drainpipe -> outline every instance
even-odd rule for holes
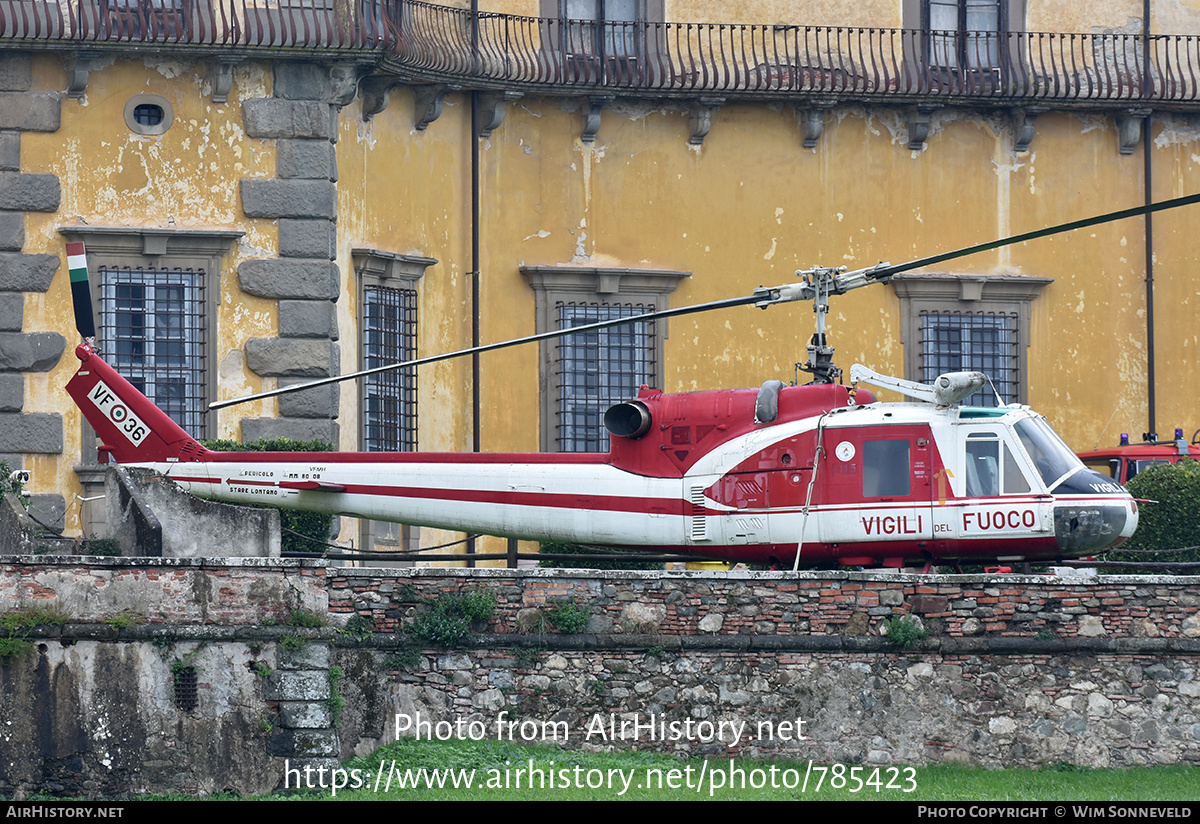
[[[1147,332],[1148,433],[1156,434],[1155,351],[1154,305],[1154,276],[1153,215],[1148,212],[1145,216],[1145,282],[1147,314],[1146,318]],[[1152,156],[1151,135],[1152,115],[1148,114],[1143,121],[1142,132],[1143,154],[1144,159],[1143,172],[1144,204],[1149,205],[1153,202],[1152,183]],[[1151,0],[1143,0],[1143,96],[1147,97],[1152,87],[1150,26]]]
[[[478,91],[472,90],[471,95],[471,114],[470,133],[471,155],[471,202],[472,260],[471,269],[472,347],[480,347],[480,233],[479,229],[480,211],[480,164]],[[481,452],[481,432],[480,353],[475,351],[472,355],[472,452]],[[470,7],[472,34],[472,48],[473,62],[478,54],[479,19],[477,0],[472,0]],[[472,536],[467,543],[467,554],[472,557],[476,551],[476,541]],[[474,559],[469,557],[466,563],[469,569],[475,566]]]

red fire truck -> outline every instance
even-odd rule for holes
[[[1182,428],[1176,428],[1173,443],[1159,444],[1156,436],[1144,436],[1145,442],[1131,446],[1128,434],[1121,434],[1119,447],[1076,453],[1087,467],[1110,476],[1123,485],[1139,473],[1155,465],[1167,463],[1173,464],[1185,459],[1200,460],[1200,445],[1197,441],[1200,431],[1193,435],[1192,444],[1185,441]]]

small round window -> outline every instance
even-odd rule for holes
[[[124,113],[126,124],[133,132],[144,135],[159,135],[165,133],[173,122],[173,111],[169,102],[159,95],[141,94],[132,98],[126,103]]]

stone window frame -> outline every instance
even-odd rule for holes
[[[359,368],[363,368],[364,348],[361,338],[363,327],[362,309],[365,305],[365,292],[367,288],[376,287],[410,290],[418,292],[417,309],[418,319],[420,312],[420,291],[418,286],[428,268],[437,264],[437,259],[416,255],[389,252],[365,247],[355,247],[350,250],[356,277],[356,300],[357,328],[360,340],[357,347]],[[377,545],[392,546],[405,550],[419,550],[420,527],[362,518],[360,522],[360,544],[365,549],[370,549]],[[365,381],[360,381],[358,389],[358,432],[357,441],[360,447],[365,443],[365,396],[366,388]],[[410,561],[402,564],[410,567]]]
[[[163,135],[172,125],[174,118],[173,106],[166,98],[156,94],[142,93],[130,98],[124,106],[123,115],[127,127],[136,134],[151,136]],[[134,114],[136,108],[141,105],[154,105],[160,107],[163,112],[163,119],[159,124],[149,125],[138,123]]]
[[[654,312],[668,309],[670,296],[682,280],[691,277],[691,272],[677,270],[578,266],[568,265],[522,265],[520,272],[534,292],[536,332],[540,333],[558,328],[555,306],[560,302],[593,302],[601,304],[620,302],[639,302],[654,306]],[[557,403],[558,389],[554,376],[554,364],[557,342],[550,340],[539,342],[540,449],[544,452],[556,452],[555,423],[558,414]],[[664,343],[668,336],[667,320],[657,320],[654,361],[659,367],[659,376],[663,375]]]
[[[921,314],[928,312],[951,313],[1003,313],[1017,316],[1017,399],[1020,404],[1028,403],[1028,351],[1030,344],[1031,305],[1045,287],[1053,282],[1052,278],[1006,275],[986,275],[959,273],[904,273],[895,276],[890,283],[901,304],[901,336],[904,346],[904,372],[907,379],[920,382],[922,378],[923,354],[921,343]]]
[[[59,232],[67,241],[85,243],[94,321],[99,330],[100,285],[97,273],[101,267],[159,269],[203,269],[206,278],[204,314],[209,333],[205,344],[205,356],[208,367],[206,383],[206,404],[215,400],[218,356],[216,327],[221,291],[222,262],[245,232],[234,230],[199,230],[144,227],[111,227],[79,225],[60,227]],[[210,410],[204,415],[207,433],[216,432],[216,413]],[[93,450],[82,448],[81,463],[93,466],[97,460]],[[82,445],[95,443],[95,434],[84,420]]]

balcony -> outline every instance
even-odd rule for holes
[[[57,42],[70,46],[122,50],[149,47],[216,52],[246,48],[305,52],[381,50],[388,42],[389,28],[380,2],[351,0],[0,0],[0,42],[9,47],[44,47]]]
[[[0,38],[9,46],[45,46],[55,42],[100,48],[156,47],[211,52],[257,48],[283,52],[375,52],[384,69],[424,82],[444,82],[468,88],[512,89],[533,92],[693,98],[703,96],[1010,106],[1195,108],[1200,98],[1200,36],[1022,32],[964,34],[906,29],[712,23],[600,23],[481,13],[411,0],[0,0]]]

